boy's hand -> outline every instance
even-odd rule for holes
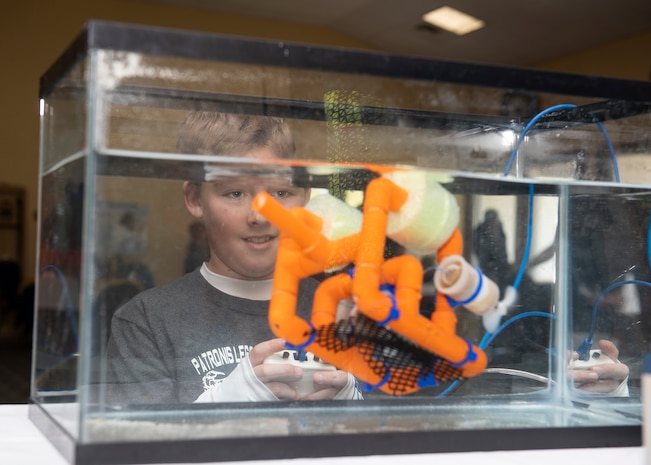
[[[348,384],[348,373],[341,370],[336,370],[334,371],[327,371],[315,372],[313,376],[313,382],[316,390],[302,398],[305,400],[313,400],[334,399],[337,394]]]
[[[594,393],[607,394],[616,390],[629,374],[629,370],[628,366],[619,362],[614,363],[604,363],[593,366],[586,370],[573,370],[568,374],[574,383],[575,387],[584,391]],[[619,353],[618,349],[613,342],[606,340],[599,340],[598,345],[603,354],[613,360],[617,361]],[[573,357],[574,361],[578,358],[578,354],[574,353]]]
[[[253,347],[249,355],[249,359],[257,378],[266,385],[269,390],[280,400],[298,400],[300,397],[297,391],[293,386],[302,378],[303,373],[300,368],[289,364],[263,364],[264,360],[275,353],[285,349],[285,340],[278,338],[262,342]]]
[[[304,374],[300,367],[290,364],[263,364],[264,360],[275,353],[285,349],[285,341],[281,339],[274,339],[257,344],[249,354],[249,359],[257,378],[266,385],[279,400],[314,400],[333,399],[348,384],[348,373],[341,370],[313,372],[314,391],[302,398],[295,387]]]

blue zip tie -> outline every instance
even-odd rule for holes
[[[466,364],[466,363],[476,361],[478,356],[476,352],[472,350],[472,344],[468,340],[464,338],[464,341],[467,343],[468,347],[468,351],[465,359],[457,363],[450,362],[450,364],[454,367],[460,367]]]
[[[438,386],[438,383],[435,377],[435,374],[433,368],[430,373],[425,376],[421,375],[417,383],[418,387],[422,389],[422,388],[433,387]]]
[[[390,309],[389,314],[386,319],[380,322],[377,322],[377,325],[386,326],[390,322],[399,319],[400,315],[400,311],[397,307],[397,304],[395,298],[394,286],[389,285],[385,284],[380,286],[380,291],[388,291],[388,293],[392,303],[392,305]]]
[[[299,353],[305,349],[308,346],[313,343],[316,337],[316,332],[311,322],[308,322],[309,325],[312,330],[312,331],[306,342],[298,345],[294,345],[288,342],[284,342],[287,349],[300,351],[299,352]]]
[[[372,390],[380,388],[383,386],[389,381],[391,375],[389,369],[388,369],[385,364],[385,368],[386,372],[384,377],[378,384],[374,385],[371,384],[366,382],[362,382],[362,387],[364,391],[369,392],[374,391]]]

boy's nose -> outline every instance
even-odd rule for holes
[[[249,208],[249,222],[257,224],[263,223],[267,223],[268,222],[267,218],[257,211],[250,205]]]

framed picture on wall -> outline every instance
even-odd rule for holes
[[[24,230],[23,220],[25,191],[23,187],[7,185],[0,185],[0,258],[4,260],[12,260],[20,262],[23,256]]]
[[[0,226],[10,227],[14,227],[19,225],[22,212],[21,199],[21,195],[16,191],[0,189]]]

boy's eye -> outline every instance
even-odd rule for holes
[[[232,191],[228,193],[227,196],[234,199],[238,199],[244,196],[244,193],[241,191]]]
[[[276,191],[271,194],[274,196],[274,197],[284,199],[282,198],[287,198],[290,194],[290,192],[288,191]]]

